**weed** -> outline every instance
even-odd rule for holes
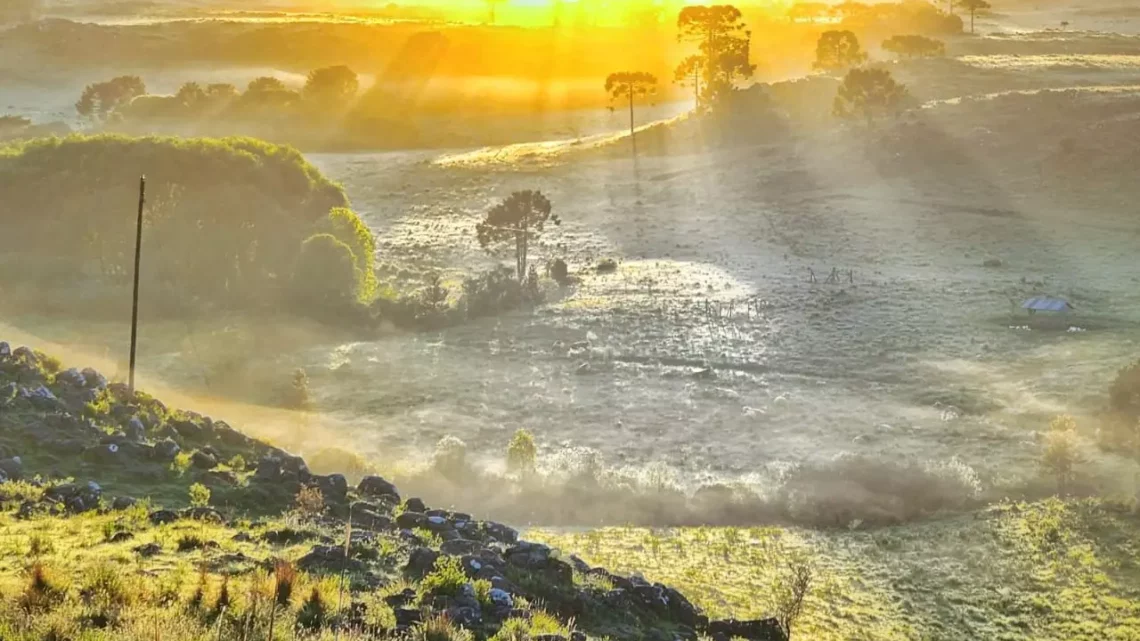
[[[211,492],[207,487],[200,483],[194,483],[189,487],[188,494],[191,507],[204,507],[208,505],[211,497]]]
[[[38,559],[53,552],[55,548],[54,544],[50,538],[39,532],[34,532],[29,538],[29,547],[28,554],[34,559]]]
[[[508,446],[506,459],[508,470],[513,472],[524,473],[533,472],[536,464],[537,448],[533,434],[526,429],[520,429],[515,432]]]
[[[301,487],[294,500],[294,509],[296,513],[304,519],[313,520],[319,518],[325,509],[325,501],[322,491],[315,485],[307,485]]]
[[[442,615],[432,617],[416,626],[411,637],[411,641],[474,641],[474,636],[471,632],[456,625],[448,618]]]
[[[59,577],[44,564],[36,561],[27,572],[27,582],[25,588],[18,601],[20,608],[29,614],[49,611],[64,601],[69,587],[65,580]]]
[[[185,534],[179,538],[177,545],[177,549],[179,552],[183,552],[201,549],[206,546],[206,540],[199,536],[192,534]]]
[[[457,557],[447,556],[440,556],[434,563],[433,570],[424,577],[419,587],[421,601],[433,596],[446,596],[453,597],[458,595],[467,584],[468,580],[464,572],[460,561]]]

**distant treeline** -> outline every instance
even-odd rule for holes
[[[342,189],[325,178],[295,150],[245,138],[219,140],[100,136],[43,139],[0,148],[0,221],[6,241],[0,260],[0,281],[37,286],[44,296],[75,296],[89,301],[92,316],[103,302],[119,305],[130,281],[139,175],[148,175],[143,271],[149,310],[202,314],[218,308],[268,309],[326,313],[328,308],[349,308],[375,295],[374,239],[352,210]]]

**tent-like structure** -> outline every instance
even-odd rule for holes
[[[1052,297],[1041,296],[1028,299],[1021,305],[1022,309],[1028,310],[1031,315],[1039,311],[1056,312],[1066,312],[1074,309],[1070,303],[1064,299]]]

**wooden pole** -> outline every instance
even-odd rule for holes
[[[133,394],[135,389],[136,354],[137,344],[138,312],[142,230],[145,196],[146,180],[145,175],[140,177],[139,194],[136,229],[136,240],[134,264],[132,309],[131,335],[129,365],[129,390]]]

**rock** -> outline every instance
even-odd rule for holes
[[[430,530],[438,533],[450,530],[454,530],[454,527],[446,517],[435,515],[435,516],[426,516],[426,527]]]
[[[413,626],[421,623],[421,611],[415,608],[402,608],[394,608],[395,617],[398,626]]]
[[[7,479],[18,480],[22,478],[23,474],[23,465],[22,460],[18,455],[13,457],[0,460],[0,471],[5,475]]]
[[[128,439],[135,442],[142,442],[146,440],[146,429],[141,420],[136,417],[132,417],[127,423],[125,429],[125,433]]]
[[[204,435],[204,430],[200,425],[188,420],[175,421],[171,424],[171,428],[181,437],[188,440],[200,440]]]
[[[207,506],[200,506],[183,509],[179,515],[183,518],[214,523],[222,523],[224,520],[219,512],[214,508]]]
[[[286,529],[274,530],[263,533],[261,539],[273,545],[292,545],[313,539],[316,536],[310,532],[285,528]]]
[[[383,601],[392,608],[399,608],[414,602],[417,597],[417,591],[413,588],[406,588],[400,592],[384,597]]]
[[[117,543],[122,542],[133,539],[134,535],[130,532],[124,531],[118,531],[108,540],[112,543]]]
[[[393,526],[393,522],[391,518],[381,513],[374,508],[366,504],[363,506],[354,506],[352,512],[352,519],[353,525],[372,530],[385,530],[389,529]]]
[[[775,618],[758,620],[748,620],[742,621],[733,619],[710,622],[705,632],[711,637],[728,639],[737,638],[745,639],[749,641],[788,641],[788,638]]]
[[[19,390],[17,385],[13,382],[11,382],[3,386],[0,386],[0,407],[8,405],[14,400],[17,395]]]
[[[672,619],[681,624],[694,629],[707,626],[708,619],[683,595],[675,589],[665,586],[661,586],[668,610]]]
[[[178,520],[179,517],[177,512],[161,509],[151,512],[148,518],[152,524],[157,525],[172,523]]]
[[[371,475],[363,477],[356,488],[358,493],[363,496],[378,498],[383,497],[393,497],[397,502],[401,499],[395,485],[384,479],[378,476]]]
[[[181,447],[172,439],[168,437],[156,443],[152,449],[153,455],[157,460],[165,462],[173,461],[181,451]]]
[[[56,383],[60,383],[74,387],[86,387],[86,382],[85,377],[81,374],[79,370],[74,368],[71,368],[60,372],[56,376]]]
[[[107,379],[98,372],[92,368],[84,368],[81,373],[85,381],[86,386],[90,389],[101,390],[105,389],[107,386]]]
[[[332,474],[325,476],[318,476],[314,477],[319,488],[322,494],[326,500],[338,502],[344,501],[347,495],[348,486],[346,478],[340,474]]]
[[[443,542],[439,550],[444,554],[455,556],[469,555],[474,554],[481,550],[482,546],[479,542],[465,539],[458,539]]]
[[[1003,266],[1003,261],[998,258],[988,258],[983,261],[983,267],[990,268],[999,268]]]
[[[10,345],[6,342],[0,341],[0,358],[8,358],[11,356],[12,352]]]
[[[254,475],[257,480],[275,480],[282,474],[281,460],[275,457],[266,456],[262,458],[259,462]]]
[[[156,542],[149,543],[137,546],[133,550],[142,557],[151,557],[159,554],[162,550],[162,546]]]
[[[404,504],[406,511],[422,513],[426,513],[427,509],[423,501],[418,498],[409,498]]]
[[[212,469],[217,466],[217,458],[206,451],[198,450],[191,455],[191,463],[193,467],[206,470]]]
[[[214,432],[220,442],[224,445],[235,448],[245,448],[251,446],[253,440],[246,435],[234,429],[224,422],[219,421],[213,424]]]
[[[250,542],[253,540],[251,535],[248,532],[242,531],[234,535],[231,540],[238,542]]]
[[[422,547],[418,547],[411,551],[408,562],[404,569],[406,573],[416,578],[421,578],[431,571],[440,554],[430,548]]]
[[[490,537],[500,542],[513,545],[518,542],[518,532],[515,530],[503,524],[488,521],[484,523],[484,529]]]
[[[306,572],[322,571],[327,572],[338,572],[342,571],[357,572],[362,572],[368,568],[362,561],[345,557],[345,550],[340,546],[334,546],[316,545],[307,554],[297,561],[298,568]]]
[[[420,527],[424,527],[427,523],[427,517],[422,513],[411,511],[406,511],[396,516],[396,525],[402,529],[412,529]]]

